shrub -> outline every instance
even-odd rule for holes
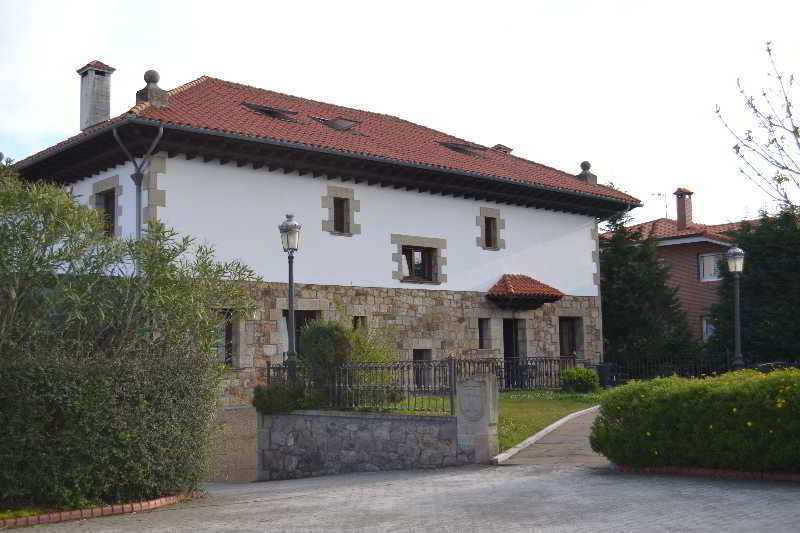
[[[216,332],[223,319],[214,307],[244,312],[250,308],[247,285],[234,282],[255,279],[251,271],[239,263],[216,263],[209,247],[194,247],[190,238],[181,238],[161,224],[153,223],[141,241],[107,239],[99,211],[79,206],[67,192],[54,185],[24,183],[13,177],[0,178],[0,421],[0,501],[11,504],[66,507],[154,498],[193,489],[202,481],[208,462],[209,443],[223,372],[214,349]]]
[[[306,325],[300,333],[299,344],[301,351],[298,355],[299,361],[310,368],[312,379],[318,382],[330,381],[333,377],[332,368],[342,365],[349,361],[352,353],[352,348],[349,329],[341,323],[335,321],[321,320],[315,320]]]
[[[599,387],[598,375],[594,370],[586,368],[570,368],[561,372],[562,382],[562,390],[566,392],[576,392],[583,393],[596,391]]]
[[[304,408],[306,404],[305,388],[302,384],[281,383],[268,386],[259,386],[255,388],[252,402],[259,412],[266,414],[283,413],[298,409]]]
[[[760,471],[800,471],[800,369],[777,371],[767,374],[751,370],[744,370],[706,379],[692,379],[673,377],[631,383],[606,393],[601,402],[600,415],[593,425],[590,440],[593,449],[616,463],[638,467],[657,466],[673,466]]]

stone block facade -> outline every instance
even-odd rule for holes
[[[364,316],[368,328],[386,328],[397,341],[398,358],[411,360],[414,349],[429,349],[433,360],[450,356],[478,358],[503,356],[503,319],[518,319],[522,325],[520,335],[524,340],[521,356],[559,357],[559,317],[575,317],[580,319],[581,329],[577,358],[587,363],[602,361],[602,323],[599,297],[565,296],[558,302],[546,304],[535,310],[516,311],[500,309],[479,292],[394,288],[377,288],[300,284],[296,288],[296,311],[316,311],[323,319],[340,319],[352,316]],[[268,364],[283,363],[286,341],[284,311],[288,308],[286,283],[257,283],[251,287],[259,308],[252,316],[234,326],[233,370],[225,386],[225,407],[250,405],[253,387],[265,383]],[[479,318],[490,318],[487,348],[479,349]]]

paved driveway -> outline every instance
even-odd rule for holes
[[[800,488],[797,484],[723,480],[674,476],[649,476],[619,473],[609,469],[607,461],[590,450],[586,439],[594,413],[575,418],[502,466],[466,467],[429,471],[370,473],[267,483],[211,485],[206,498],[156,511],[37,527],[36,531],[125,532],[401,532],[619,532],[800,532]]]
[[[795,532],[800,530],[800,487],[789,484],[717,480],[667,476],[650,477],[617,473],[604,468],[564,467],[541,465],[516,465],[512,466],[466,467],[432,471],[358,474],[312,479],[239,485],[213,485],[208,498],[151,512],[37,527],[35,531],[128,532],[150,531],[163,532],[227,531],[234,532],[504,532],[618,532],[622,531],[673,532]]]

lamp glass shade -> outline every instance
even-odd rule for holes
[[[726,252],[726,257],[729,271],[733,273],[741,273],[743,269],[745,253],[742,249],[737,247],[733,247]]]
[[[286,214],[287,219],[278,226],[281,236],[282,245],[285,252],[296,251],[299,249],[300,239],[301,224],[295,221],[293,214]]]

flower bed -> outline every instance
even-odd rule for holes
[[[800,369],[778,371],[766,374],[751,370],[745,370],[703,379],[690,379],[675,377],[633,382],[605,394],[602,399],[600,413],[593,426],[590,439],[592,448],[616,464],[638,468],[671,466],[762,472],[800,472]]]

